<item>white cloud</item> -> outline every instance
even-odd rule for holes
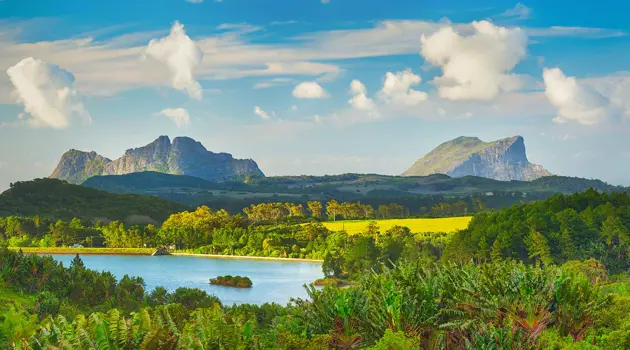
[[[262,83],[257,83],[252,87],[255,89],[263,89],[268,88],[273,86],[273,84],[268,82],[260,82]]]
[[[496,98],[500,92],[516,90],[523,84],[522,77],[510,73],[517,63],[526,56],[527,36],[524,31],[518,28],[511,28],[499,27],[487,21],[472,22],[474,31],[471,35],[465,36],[460,34],[451,26],[444,27],[434,34],[428,36],[422,35],[421,40],[422,44],[421,53],[427,61],[434,65],[441,67],[443,75],[434,79],[434,83],[439,87],[439,95],[444,98],[452,100],[490,100]]]
[[[296,105],[292,105],[290,108],[291,111],[295,111],[294,112],[298,110],[298,107]]]
[[[421,102],[426,100],[428,96],[425,92],[415,90],[410,87],[420,84],[421,80],[420,76],[413,74],[411,70],[404,70],[404,71],[393,73],[387,71],[383,85],[383,86],[379,93],[379,98],[390,104],[406,106],[414,106]]]
[[[303,82],[297,85],[294,89],[292,93],[294,97],[301,99],[318,99],[325,98],[329,96],[327,92],[316,82],[310,81],[312,82]]]
[[[74,76],[69,72],[62,69],[55,65],[49,64],[43,61],[30,57],[22,60],[7,70],[9,78],[15,88],[16,101],[23,104],[25,112],[30,116],[29,123],[34,126],[46,126],[58,129],[69,127],[71,117],[80,117],[89,123],[92,119],[80,101],[74,88]],[[20,120],[25,115],[20,114]]]
[[[626,36],[626,32],[614,29],[590,27],[580,27],[554,26],[543,28],[526,28],[526,31],[529,36],[536,37],[577,37],[585,39],[601,39]]]
[[[343,72],[337,62],[341,60],[374,57],[382,57],[418,53],[418,38],[423,35],[430,36],[445,26],[445,21],[437,22],[413,20],[388,20],[374,23],[370,22],[359,24],[360,28],[302,33],[282,38],[280,42],[254,42],[250,34],[261,27],[242,25],[224,25],[221,30],[215,29],[195,38],[196,44],[205,56],[194,70],[194,77],[197,81],[212,79],[237,79],[245,77],[314,77],[301,79],[319,81],[336,77]],[[163,63],[155,60],[142,61],[137,58],[146,55],[146,43],[152,38],[167,36],[168,31],[129,32],[119,36],[111,36],[114,32],[107,28],[86,32],[76,32],[71,38],[49,41],[22,40],[22,37],[40,29],[43,19],[21,21],[15,20],[0,21],[0,68],[5,69],[26,57],[36,57],[63,67],[76,77],[76,91],[88,95],[111,95],[123,91],[156,86],[172,86],[172,75],[169,69],[160,69]],[[604,28],[566,27],[523,28],[530,37],[568,37],[597,39],[625,35],[622,31]],[[12,103],[9,99],[10,81],[0,76],[0,103]],[[452,28],[461,33],[475,32],[470,23],[453,23]],[[56,25],[66,25],[58,19]]]
[[[626,116],[630,116],[630,72],[617,72],[606,76],[594,78],[582,79],[580,81],[581,83],[586,84],[594,89],[610,100],[611,105],[623,112]]]
[[[182,128],[188,126],[190,122],[190,117],[187,110],[182,108],[167,108],[156,114],[159,115],[165,116],[174,121],[178,128]]]
[[[367,97],[367,90],[363,84],[358,80],[353,80],[350,85],[350,94],[354,96],[348,101],[352,106],[354,108],[360,110],[375,110],[376,106],[373,100]]]
[[[279,77],[281,78],[274,78],[268,81],[256,83],[253,87],[255,88],[253,89],[262,89],[269,88],[271,87],[284,85],[295,82],[295,80],[291,78],[285,78]]]
[[[607,115],[611,112],[609,100],[597,91],[586,85],[581,83],[574,77],[567,77],[559,68],[545,69],[543,71],[543,76],[545,87],[545,93],[551,104],[557,108],[557,116],[553,120],[558,123],[563,123],[572,121],[587,125],[591,125],[600,123],[606,119]]]
[[[323,4],[327,4],[331,1],[329,0],[321,0],[321,3]]]
[[[259,107],[260,106],[255,106],[254,111],[255,114],[261,117],[261,118],[265,120],[269,120],[270,119],[270,115]]]
[[[513,19],[517,19],[521,20],[523,19],[527,19],[531,17],[532,12],[531,8],[530,8],[519,2],[512,8],[507,10],[498,16],[501,17]]]
[[[167,65],[172,75],[172,87],[178,90],[185,90],[191,98],[202,99],[202,89],[200,84],[195,79],[193,73],[194,69],[201,63],[203,56],[202,52],[194,41],[185,33],[183,25],[176,21],[171,30],[169,36],[159,39],[154,39],[149,42],[146,52],[147,55]]]
[[[271,27],[272,26],[283,25],[289,25],[298,23],[298,21],[296,20],[290,20],[286,21],[274,21],[270,22]]]
[[[203,3],[204,0],[184,0],[187,2],[195,4]],[[216,1],[219,2],[223,0],[221,0],[217,1],[218,0],[214,0]]]

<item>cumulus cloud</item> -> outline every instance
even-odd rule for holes
[[[189,125],[190,121],[190,117],[187,110],[182,108],[167,108],[158,113],[158,115],[165,116],[169,118],[174,121],[178,128],[182,128]]]
[[[348,101],[352,106],[354,108],[360,110],[375,110],[376,106],[373,100],[367,97],[367,90],[361,81],[357,80],[353,80],[350,85],[350,94],[354,96]]]
[[[198,81],[195,80],[193,72],[196,67],[201,63],[203,57],[203,53],[194,41],[185,33],[183,25],[176,21],[173,26],[168,36],[160,39],[154,39],[150,41],[146,50],[147,55],[167,65],[170,71],[172,78],[172,87],[178,90],[186,91],[190,97],[197,99],[202,99],[202,88]]]
[[[415,90],[410,87],[420,84],[421,80],[420,76],[413,74],[411,70],[405,70],[403,71],[394,73],[390,72],[386,73],[383,86],[379,93],[379,98],[390,104],[405,106],[413,106],[427,99],[428,95],[424,92]]]
[[[523,85],[523,78],[510,73],[517,63],[526,56],[527,36],[524,31],[518,28],[512,28],[498,27],[488,21],[472,22],[473,33],[467,36],[459,34],[453,26],[444,27],[435,33],[427,36],[423,34],[421,38],[422,47],[420,52],[428,62],[443,69],[443,76],[435,78],[433,82],[438,86],[439,94],[442,98],[453,100],[490,100],[496,98],[500,92],[516,90]]]
[[[79,117],[91,123],[91,117],[80,101],[74,88],[74,76],[69,72],[64,70],[57,66],[30,57],[24,59],[8,69],[7,74],[15,89],[16,102],[23,103],[25,112],[30,116],[29,123],[34,126],[46,126],[59,129],[69,127],[71,117]]]
[[[557,111],[557,115],[553,120],[558,123],[564,123],[570,121],[577,122],[581,124],[590,125],[601,123],[611,111],[610,101],[604,96],[594,89],[585,84],[580,83],[575,77],[568,77],[558,68],[553,68],[549,69],[545,68],[543,71],[543,77],[545,88],[545,94],[552,105],[556,107]]]
[[[312,82],[303,82],[297,85],[294,89],[292,93],[294,97],[301,99],[316,99],[325,98],[329,96],[327,92],[316,82],[310,81]]]
[[[254,111],[255,114],[261,117],[261,118],[265,120],[269,120],[270,119],[270,115],[259,107],[260,106],[255,106]]]

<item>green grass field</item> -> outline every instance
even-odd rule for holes
[[[15,250],[22,249],[23,253],[40,254],[76,254],[109,255],[151,255],[155,250],[155,248],[78,248],[56,247],[45,248],[39,247],[10,247],[10,249]]]
[[[362,232],[370,222],[375,221],[379,227],[381,232],[385,231],[395,226],[401,226],[408,227],[413,233],[432,232],[454,232],[463,229],[467,227],[472,217],[450,217],[446,218],[425,218],[403,219],[369,220],[360,220],[329,222],[324,222],[323,225],[332,231],[339,231],[344,230],[350,234],[354,234]]]

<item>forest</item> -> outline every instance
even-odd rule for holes
[[[291,208],[284,207],[282,218],[271,213],[280,206],[251,207],[250,215],[234,215],[205,208],[174,214],[160,226],[134,233],[147,243],[153,239],[159,244],[182,244],[202,252],[324,258],[323,269],[326,276],[352,281],[343,289],[331,284],[320,290],[308,284],[309,300],[297,299],[286,305],[222,305],[219,300],[199,290],[183,288],[170,292],[162,288],[146,291],[142,279],[126,276],[117,281],[111,274],[89,271],[78,256],[68,268],[51,259],[0,248],[0,343],[6,347],[24,348],[201,349],[356,349],[630,349],[630,303],[629,252],[630,196],[624,193],[600,193],[590,190],[572,195],[557,195],[540,202],[517,205],[496,212],[476,213],[467,229],[451,234],[412,234],[407,228],[395,227],[383,232],[373,224],[357,235],[329,231],[312,216],[326,213],[325,205],[313,204],[305,221],[295,225]],[[111,224],[81,229],[79,220],[67,225],[76,230],[100,229],[108,242],[129,240],[131,229]],[[5,219],[3,238],[10,240],[9,232],[15,232],[15,219]],[[35,221],[28,228],[50,236],[45,222],[36,226]]]

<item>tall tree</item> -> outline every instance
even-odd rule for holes
[[[627,228],[619,217],[610,215],[602,224],[601,236],[609,247],[619,244],[622,245],[626,245],[630,240],[630,236]]]
[[[341,213],[341,206],[336,200],[332,199],[326,205],[326,213],[329,219],[330,219],[331,216],[335,222],[336,221],[336,217]]]
[[[308,209],[311,213],[312,216],[316,218],[320,218],[322,213],[322,203],[318,201],[308,201],[307,204]]]
[[[530,234],[528,247],[529,257],[534,260],[542,262],[544,265],[548,265],[552,263],[550,248],[547,240],[540,232],[536,231],[532,231]]]

